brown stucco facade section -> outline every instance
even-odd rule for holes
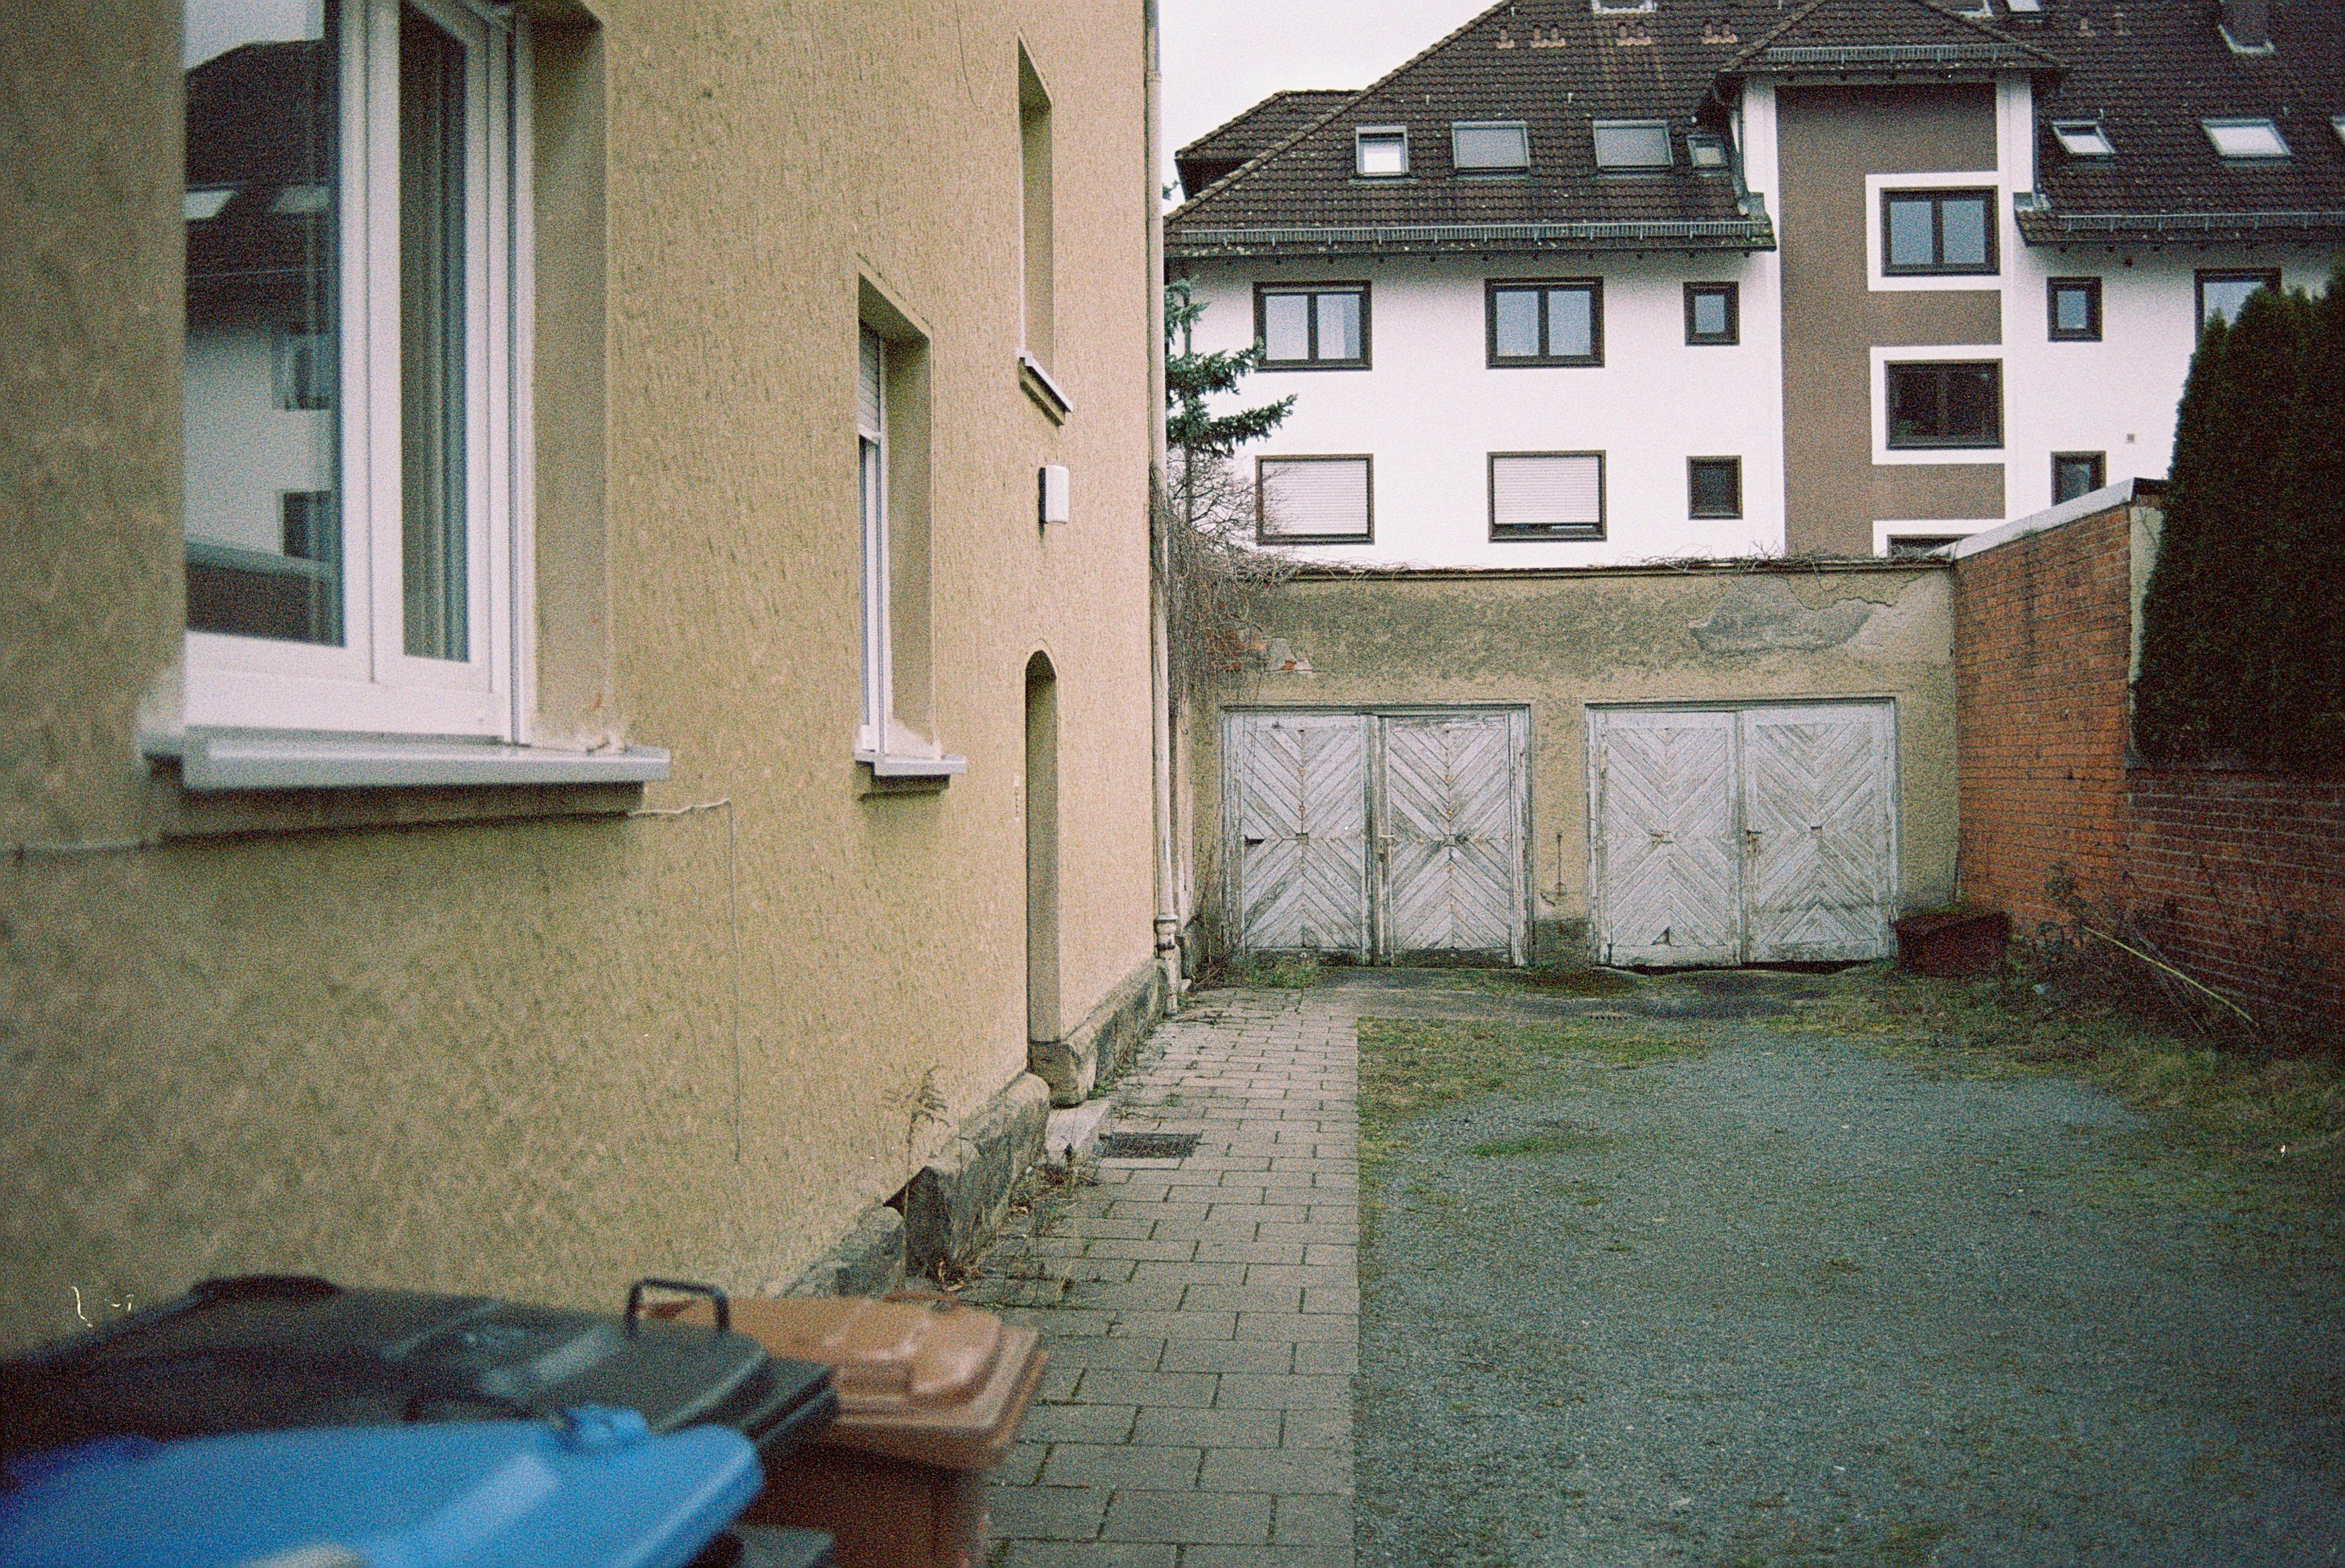
[[[1549,572],[1416,572],[1296,580],[1281,588],[1264,621],[1271,658],[1223,693],[1221,707],[1525,706],[1529,713],[1529,829],[1534,918],[1569,946],[1578,942],[1589,914],[1588,706],[1604,703],[1748,703],[1786,699],[1891,698],[1896,709],[1901,905],[1924,908],[1952,896],[1955,853],[1955,764],[1949,576],[1943,565],[1848,565],[1811,570],[1609,570]],[[1218,712],[1194,723],[1195,838],[1208,919],[1223,918]]]
[[[668,748],[672,775],[626,816],[607,792],[347,791],[201,804],[139,754],[140,704],[167,720],[182,637],[180,6],[173,0],[10,7],[0,25],[6,97],[0,247],[1,842],[0,946],[1,1347],[32,1342],[213,1274],[266,1270],[611,1307],[632,1277],[683,1274],[751,1291],[787,1281],[1027,1068],[1025,673],[1041,652],[1057,681],[1058,1016],[1077,1022],[1152,966],[1148,544],[1152,175],[1145,140],[1143,5],[1006,0],[792,6],[539,5],[538,101],[537,650],[543,734]],[[929,724],[969,770],[940,791],[879,795],[851,756],[858,710],[858,546],[854,406],[858,312],[875,287],[928,337]],[[1054,99],[1055,378],[1074,407],[1057,423],[1020,386],[1020,48]],[[1074,521],[1037,527],[1034,474],[1044,462],[1072,470]]]
[[[2000,343],[2000,299],[1992,289],[1883,291],[1867,286],[1868,174],[1991,171],[1997,165],[1994,86],[1780,87],[1775,94],[1782,210],[1780,216],[1784,408],[1802,411],[1785,425],[1786,530],[1791,551],[1870,554],[1874,520],[2001,519],[2005,512],[2004,468],[2000,460],[1881,467],[1872,461],[1872,347]]]

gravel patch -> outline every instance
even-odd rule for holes
[[[1359,1561],[1365,1564],[2253,1564],[2345,1562],[2345,1321],[2335,1237],[2259,1207],[2253,1181],[2176,1152],[2115,1099],[2056,1077],[1992,1085],[1934,1078],[1845,1044],[1755,1023],[1645,1019],[1583,1027],[1684,1032],[1708,1052],[1625,1067],[1591,1056],[1541,1074],[1538,1092],[1459,1100],[1410,1122],[1372,1167],[1356,1410]]]

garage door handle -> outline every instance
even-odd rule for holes
[[[1746,852],[1755,854],[1759,852],[1761,835],[1760,830],[1745,829]]]

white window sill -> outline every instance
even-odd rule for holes
[[[670,774],[670,754],[663,749],[635,746],[614,751],[582,753],[483,742],[386,735],[349,735],[200,728],[140,736],[143,755],[178,758],[183,787],[196,793],[259,790],[630,784],[665,781]]]
[[[1030,353],[1021,349],[1017,357],[1020,383],[1029,395],[1056,422],[1062,422],[1071,411],[1071,404],[1056,382]]]
[[[947,779],[967,773],[968,762],[964,756],[948,755],[928,757],[885,754],[858,751],[854,760],[870,766],[875,779]]]

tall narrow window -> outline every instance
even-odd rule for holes
[[[1684,288],[1685,341],[1690,345],[1731,346],[1739,343],[1739,286],[1731,283],[1687,283]]]
[[[188,0],[185,7],[187,238],[184,434],[188,630],[185,723],[301,729],[513,735],[514,643],[528,618],[496,563],[509,560],[523,442],[513,440],[528,330],[512,286],[527,264],[514,212],[517,156],[531,144],[516,90],[530,28],[524,20],[494,26],[453,0]]]
[[[1019,53],[1020,123],[1021,158],[1021,241],[1023,280],[1023,351],[1046,371],[1054,364],[1053,193],[1051,100],[1032,63],[1021,46]]]
[[[892,681],[889,612],[889,554],[888,545],[886,404],[887,349],[882,338],[867,327],[859,330],[857,429],[861,534],[861,713],[857,750],[868,755],[885,751]]]
[[[2047,280],[2047,339],[2054,341],[2098,341],[2102,337],[2100,278],[2056,278]]]

